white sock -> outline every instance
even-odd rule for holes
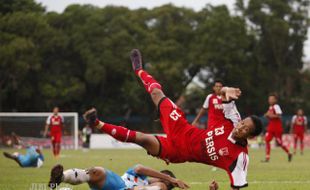
[[[98,125],[96,127],[97,129],[101,129],[104,125],[105,123],[101,121],[99,121]]]
[[[75,169],[70,169],[63,172],[63,182],[68,183],[72,185],[76,185],[84,183],[89,181],[90,177],[86,170],[79,169],[73,168]]]

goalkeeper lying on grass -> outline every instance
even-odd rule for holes
[[[175,178],[174,174],[168,170],[163,170],[159,172],[155,170],[141,165],[137,165],[132,168],[130,168],[121,176],[120,176],[109,170],[102,167],[94,167],[87,169],[78,169],[74,168],[63,171],[63,165],[57,165],[52,168],[50,180],[48,184],[50,188],[55,189],[61,183],[67,183],[72,185],[76,185],[84,183],[88,183],[92,190],[169,190],[178,187],[182,189],[186,189],[190,187],[187,184],[180,180]]]
[[[31,146],[27,148],[26,154],[22,154],[18,152],[11,154],[7,152],[3,152],[3,155],[7,158],[13,160],[18,163],[20,167],[36,167],[40,168],[43,164],[44,160],[44,157],[40,149],[39,149],[34,146]]]

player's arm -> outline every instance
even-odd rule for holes
[[[205,115],[207,111],[208,110],[202,107],[199,112],[198,114],[195,118],[192,123],[193,126],[198,126],[200,118],[204,115]]]
[[[157,171],[151,168],[146,167],[142,165],[137,165],[134,169],[135,173],[142,175],[148,176],[151,177],[157,178],[168,181],[169,182],[174,186],[183,189],[189,188],[189,186],[184,182],[178,179],[176,179],[168,175]]]
[[[269,112],[268,112],[264,114],[266,115],[265,116],[270,119],[281,118],[281,114],[276,114]]]
[[[64,117],[61,115],[60,114],[61,120],[61,126],[63,130],[65,128]]]
[[[276,113],[273,113],[269,111],[265,114],[266,117],[270,119],[281,118],[282,112],[282,111],[279,105],[278,104],[274,104],[276,105],[273,105],[275,112]]]
[[[197,126],[199,125],[199,121],[202,116],[205,115],[209,107],[210,101],[209,103],[211,96],[211,94],[209,94],[206,98],[203,104],[201,109],[200,110],[198,114],[195,118],[192,123],[193,126]]]
[[[43,135],[45,138],[47,135],[48,129],[51,123],[50,124],[51,116],[49,116],[46,121],[45,128]]]
[[[49,126],[49,124],[46,124],[45,127],[44,131],[43,136],[46,137],[48,132]]]
[[[267,119],[271,119],[269,117],[269,112],[270,114],[269,109],[264,115],[264,117],[269,118]]]
[[[296,117],[296,115],[294,115],[291,120],[290,127],[290,131],[288,132],[292,133],[293,131],[293,127],[295,123]]]

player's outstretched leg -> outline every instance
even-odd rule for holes
[[[61,145],[58,141],[55,145],[56,151],[55,150],[56,154],[56,158],[58,158],[60,154],[61,146]]]
[[[6,158],[11,159],[15,161],[22,167],[22,165],[20,161],[18,160],[17,156],[14,155],[7,152],[3,152],[3,154]]]
[[[132,67],[135,73],[141,80],[147,92],[150,94],[153,101],[156,106],[157,106],[160,100],[165,96],[161,89],[161,85],[150,75],[145,71],[143,69],[142,57],[140,51],[137,49],[133,49],[130,56],[132,64]]]
[[[53,140],[52,142],[52,148],[53,156],[56,157],[57,156],[56,149],[56,144]]]
[[[288,147],[287,147],[283,144],[282,139],[281,137],[276,137],[276,140],[277,142],[286,153],[287,153],[288,157],[288,161],[291,162],[292,160],[292,155],[289,150]]]
[[[269,162],[270,158],[270,154],[271,148],[270,143],[273,137],[272,136],[268,131],[265,136],[265,144],[266,148],[265,146],[266,151],[265,149],[266,153],[265,160],[262,160],[262,162]]]
[[[95,108],[93,108],[85,112],[83,116],[85,120],[90,126],[91,127],[95,127],[114,138],[122,142],[129,142],[134,143],[141,146],[145,149],[152,155],[158,156],[160,149],[160,145],[158,141],[155,136],[146,134],[139,132],[127,129],[127,128],[120,126],[118,126],[100,121],[97,117],[97,112]]]
[[[294,154],[296,154],[297,145],[297,141],[298,141],[297,135],[294,135]]]
[[[85,113],[83,116],[86,122],[91,126],[95,127],[108,134],[114,138],[122,142],[135,142],[136,135],[136,131],[133,131],[126,128],[125,127],[117,126],[99,121],[97,118],[97,112],[95,108],[93,108],[89,110],[85,112]]]
[[[300,137],[300,151],[301,155],[303,155],[304,145],[304,137],[302,137],[304,136]]]
[[[57,187],[61,182],[67,183],[72,185],[76,185],[88,182],[90,182],[91,175],[90,177],[91,170],[77,169],[77,168],[65,170],[65,172],[62,165],[58,164],[53,167],[51,171],[50,182],[49,180],[48,186],[52,189],[58,188]]]
[[[3,154],[6,158],[13,159],[13,160],[17,157],[7,152],[3,152]]]

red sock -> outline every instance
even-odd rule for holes
[[[56,155],[59,155],[60,153],[61,146],[60,143],[57,143],[56,146]]]
[[[144,86],[147,92],[150,93],[156,88],[161,89],[161,85],[150,75],[145,71],[143,69],[142,72],[140,74],[140,79],[141,79]]]
[[[102,131],[108,134],[114,138],[122,142],[135,142],[136,136],[136,131],[133,131],[123,127],[110,124],[106,123],[105,123],[101,130]]]
[[[282,144],[281,145],[282,149],[287,153],[289,154],[289,151],[287,147]]]
[[[270,146],[270,142],[266,142],[266,160],[269,160],[270,158],[270,151],[271,147]]]
[[[282,139],[280,138],[276,138],[276,140],[281,147],[285,152],[289,154],[289,151],[287,147],[283,145]]]
[[[303,140],[300,140],[300,144],[301,152],[303,153],[304,148],[304,144]]]
[[[295,138],[294,141],[294,153],[296,153],[297,147],[297,138]]]

